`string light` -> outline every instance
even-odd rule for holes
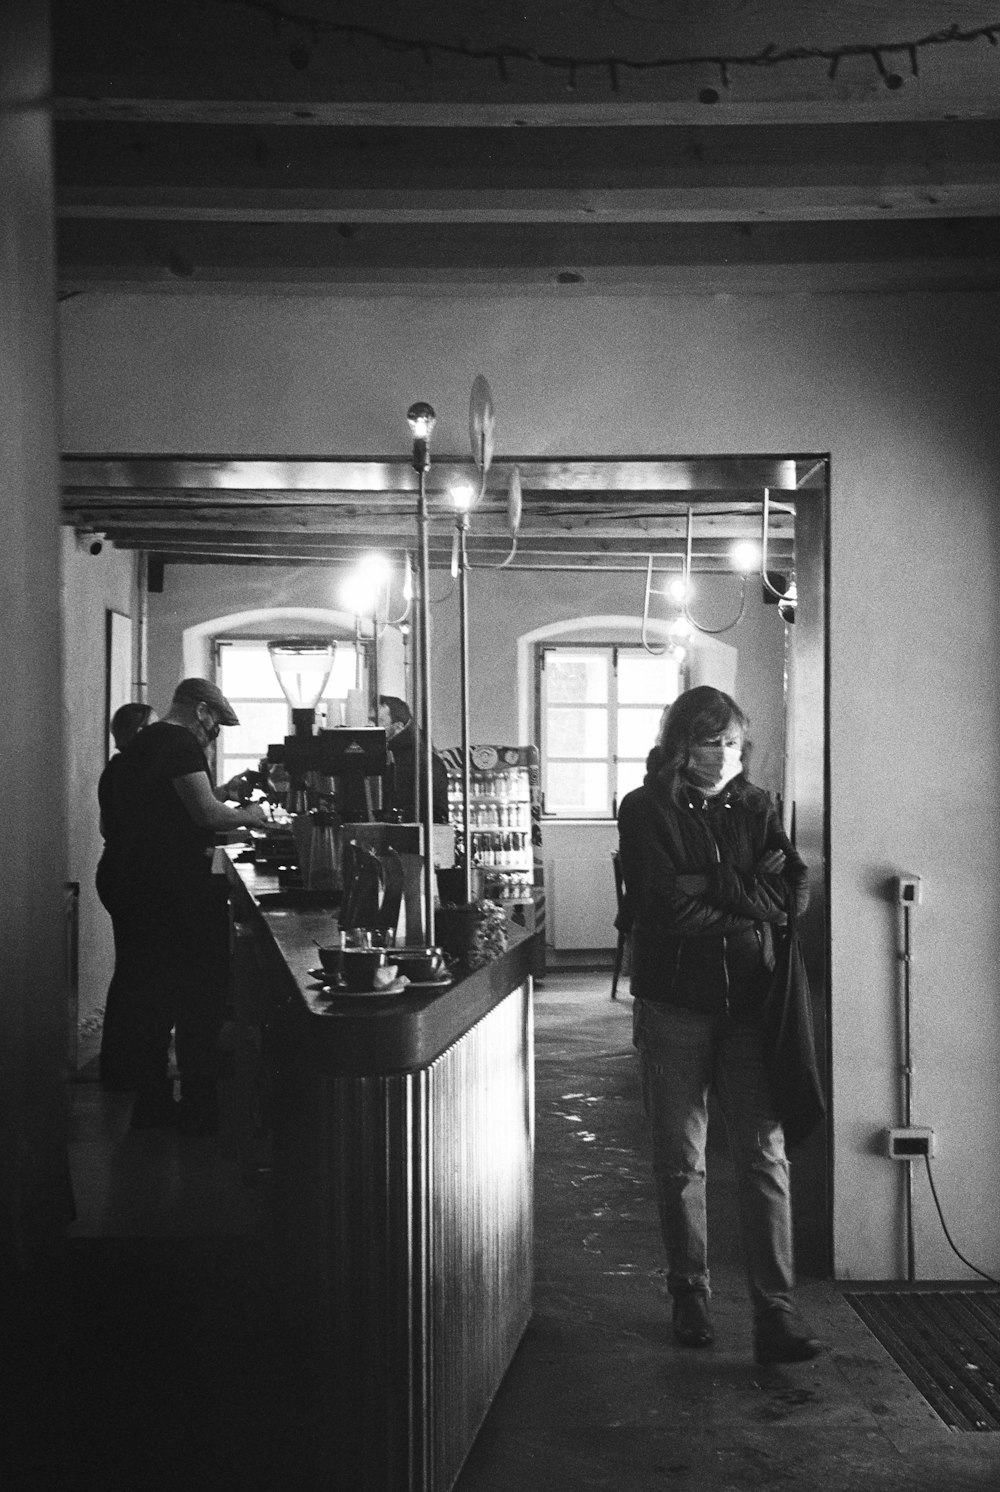
[[[451,42],[397,34],[375,26],[328,19],[298,12],[272,0],[211,0],[216,5],[238,8],[268,18],[277,37],[285,26],[306,35],[314,48],[329,36],[352,44],[360,40],[373,42],[391,53],[417,53],[429,67],[436,58],[455,57],[494,65],[501,79],[507,82],[511,63],[519,62],[560,72],[565,76],[568,88],[575,91],[579,73],[604,73],[613,92],[620,92],[623,71],[652,72],[676,68],[710,66],[718,71],[722,90],[730,87],[730,72],[736,69],[770,68],[808,61],[826,62],[828,79],[833,80],[842,61],[849,58],[869,58],[885,87],[895,91],[904,85],[902,74],[885,66],[888,57],[906,56],[912,77],[919,76],[919,52],[932,48],[987,41],[995,49],[1000,31],[1000,20],[965,29],[955,23],[920,37],[864,43],[848,43],[825,47],[801,45],[782,48],[773,42],[755,52],[735,54],[682,54],[640,58],[611,54],[594,57],[535,51],[531,47],[506,44],[476,48],[464,42]],[[299,71],[309,66],[309,48],[299,39],[289,51],[289,61]],[[718,102],[720,94],[713,88],[703,88],[698,96],[706,103]]]

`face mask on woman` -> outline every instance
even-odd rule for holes
[[[743,734],[734,727],[689,747],[686,775],[689,781],[704,794],[713,795],[718,793],[742,771]]]

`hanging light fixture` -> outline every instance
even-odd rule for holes
[[[730,561],[734,569],[741,574],[748,575],[761,570],[761,549],[754,541],[744,540],[734,544],[730,551]]]
[[[430,468],[430,438],[436,423],[436,415],[432,405],[423,401],[416,401],[407,412],[407,419],[413,438],[412,464],[415,471],[424,473]]]
[[[777,601],[780,615],[787,624],[795,623],[797,609],[797,589],[794,577],[786,578],[768,570],[768,549],[770,533],[770,512],[771,506],[770,489],[765,487],[763,492],[760,571],[765,602],[769,600]],[[783,586],[779,589],[772,581],[780,580]]]
[[[736,616],[721,627],[709,627],[692,615],[690,605],[693,594],[693,540],[694,508],[687,507],[685,548],[680,575],[668,581],[662,591],[679,609],[679,617],[669,629],[670,642],[661,647],[653,647],[648,640],[650,598],[653,592],[653,554],[648,556],[641,634],[642,645],[650,654],[659,655],[667,651],[682,658],[685,650],[677,644],[681,636],[676,622],[682,619],[686,626],[686,639],[696,632],[712,636],[720,635],[737,627],[745,615],[747,581],[752,574],[760,574],[765,601],[777,601],[782,621],[790,624],[795,620],[797,597],[796,580],[768,571],[768,552],[771,508],[770,488],[763,488],[761,540],[759,544],[749,540],[739,541],[732,546],[729,557],[734,571],[740,576],[740,603]]]

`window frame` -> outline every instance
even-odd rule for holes
[[[616,821],[618,805],[618,767],[620,762],[641,760],[620,752],[620,715],[623,710],[651,708],[648,704],[624,704],[619,701],[619,659],[622,654],[653,657],[641,644],[600,640],[555,642],[547,640],[536,644],[535,671],[535,727],[539,751],[543,819],[555,823],[610,823]],[[607,659],[607,697],[603,703],[590,707],[607,711],[607,748],[604,758],[588,757],[561,758],[555,755],[555,760],[592,761],[603,760],[606,772],[606,796],[604,810],[592,813],[563,813],[550,811],[549,774],[550,755],[547,737],[546,660],[549,655],[582,653],[603,654]],[[676,660],[677,694],[686,688],[686,670],[683,661]]]

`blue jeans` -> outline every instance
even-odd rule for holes
[[[764,1070],[759,1023],[705,1015],[674,1006],[636,999],[634,1003],[634,1039],[640,1055],[644,1107],[651,1124],[655,1191],[668,1265],[668,1288],[672,1294],[709,1289],[706,1195],[706,1148],[709,1089],[714,1090],[726,1122],[735,1170],[740,1233],[755,1318],[772,1309],[790,1310],[794,1279],[789,1174],[781,1125],[775,1115]]]

